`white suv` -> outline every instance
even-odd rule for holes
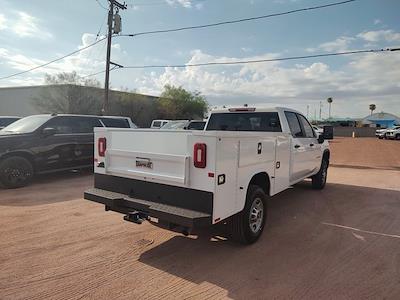
[[[391,129],[388,129],[386,132],[386,137],[389,139],[395,139],[400,140],[400,126],[396,126]]]

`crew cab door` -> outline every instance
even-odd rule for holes
[[[291,183],[298,181],[310,175],[315,168],[316,160],[314,148],[317,143],[316,139],[313,137],[307,136],[307,132],[303,125],[302,116],[294,112],[285,112],[289,127],[292,135],[290,149],[291,154],[290,167],[290,173],[289,177]],[[311,128],[312,134],[314,134],[312,130]]]
[[[94,127],[102,127],[102,125],[98,118],[92,117],[76,117],[74,127],[74,131],[75,135],[76,143],[74,151],[74,159],[73,163],[75,167],[89,166],[93,164],[94,156]]]
[[[51,119],[43,125],[41,129],[47,128],[51,128],[55,129],[55,133],[51,135],[46,135],[42,134],[35,150],[36,153],[38,170],[41,171],[53,170],[67,168],[71,168],[74,163],[74,154],[76,143],[75,135],[73,132],[74,122],[74,118],[65,116],[58,116]]]
[[[309,163],[308,169],[310,173],[315,173],[316,170],[319,170],[321,162],[322,157],[321,150],[321,146],[318,142],[317,135],[308,121],[303,115],[297,114],[297,116],[300,121],[300,123],[302,127],[304,138],[303,136],[304,141],[308,146],[308,150],[310,165]]]

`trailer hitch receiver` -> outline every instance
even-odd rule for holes
[[[138,224],[142,224],[142,222],[148,219],[148,215],[147,215],[144,213],[136,211],[132,212],[131,212],[124,216],[124,220],[127,221],[132,222]]]

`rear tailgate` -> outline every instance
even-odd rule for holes
[[[97,142],[101,138],[106,138],[106,150],[104,156],[100,156],[98,149],[100,144],[95,142],[95,156],[97,160],[95,167],[95,172],[105,174],[124,177],[161,182],[167,184],[187,185],[189,178],[189,168],[190,156],[187,152],[188,136],[190,132],[183,131],[181,132],[152,130],[95,128],[95,138]]]

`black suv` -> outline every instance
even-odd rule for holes
[[[46,173],[63,170],[84,168],[93,166],[94,139],[93,130],[94,127],[115,127],[122,128],[135,127],[130,118],[120,117],[111,117],[76,115],[35,115],[23,118],[11,124],[0,131],[0,180],[3,185],[8,188],[15,188],[27,185],[32,178],[34,174]]]

